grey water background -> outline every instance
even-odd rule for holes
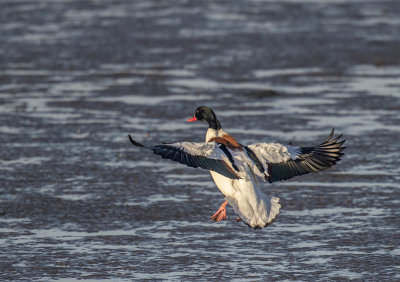
[[[282,0],[189,1],[185,0],[155,1],[0,0],[0,279],[38,281],[88,279],[133,280],[222,280],[237,281],[328,280],[391,281],[400,280],[400,183],[400,1]],[[215,224],[208,220],[224,200],[206,171],[184,167],[133,147],[127,139],[128,134],[145,143],[204,140],[206,125],[185,122],[201,104],[214,108],[225,129],[244,144],[263,141],[293,142],[299,145],[316,145],[325,138],[333,127],[347,139],[345,155],[339,164],[323,173],[298,177],[289,181],[264,185],[263,192],[281,198],[282,209],[277,221],[263,230],[253,230],[236,220],[232,209],[228,209],[228,219]]]

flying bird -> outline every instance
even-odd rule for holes
[[[201,106],[196,109],[194,117],[187,121],[205,121],[208,125],[205,142],[186,142],[166,143],[150,146],[146,146],[136,141],[129,135],[130,142],[134,145],[152,150],[154,154],[194,168],[198,167],[209,170],[216,185],[225,197],[225,201],[210,219],[217,222],[226,219],[226,204],[230,205],[241,220],[252,228],[257,229],[267,226],[275,220],[280,211],[279,197],[265,195],[260,189],[260,184],[267,182],[271,183],[277,181],[287,180],[296,176],[322,171],[336,164],[345,153],[342,153],[345,140],[341,140],[342,134],[334,138],[334,128],[327,139],[317,146],[304,147],[274,143],[256,143],[249,145],[240,144],[235,138],[224,131],[213,110],[209,107]]]

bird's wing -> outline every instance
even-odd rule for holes
[[[129,139],[133,145],[146,148],[152,150],[154,154],[161,156],[162,158],[169,159],[194,168],[200,167],[209,170],[214,171],[226,177],[233,179],[239,179],[238,171],[234,170],[238,168],[233,168],[228,159],[220,148],[220,144],[213,142],[204,142],[200,143],[188,142],[180,142],[150,146],[146,146],[138,142],[133,140],[129,134]]]
[[[333,139],[334,129],[325,141],[319,145],[314,147],[304,147],[285,145],[274,143],[260,143],[249,145],[248,148],[253,152],[264,167],[268,176],[266,180],[271,183],[277,181],[289,179],[301,175],[307,174],[313,172],[318,172],[326,169],[336,164],[344,154],[342,151],[346,148],[342,146],[346,140],[341,140],[342,134]]]

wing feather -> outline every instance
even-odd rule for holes
[[[307,147],[289,146],[273,143],[261,143],[250,145],[249,146],[264,163],[267,164],[269,177],[267,181],[271,182],[289,179],[301,175],[307,174],[313,172],[318,172],[326,169],[336,164],[344,154],[342,151],[346,148],[342,146],[346,140],[340,140],[342,137],[342,133],[332,140],[334,134],[334,130],[332,130],[329,136],[320,145],[313,147]]]
[[[186,142],[180,142],[150,146],[148,147],[138,142],[133,140],[129,134],[129,139],[133,145],[146,148],[152,150],[154,154],[158,155],[165,159],[169,159],[194,168],[201,167],[201,168],[214,171],[226,177],[233,179],[238,179],[240,178],[237,173],[233,170],[223,158],[223,153],[218,144],[214,142],[204,142],[200,143]]]

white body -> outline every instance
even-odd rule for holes
[[[219,190],[224,194],[227,201],[242,220],[252,227],[262,227],[267,225],[273,221],[279,213],[280,207],[279,198],[275,197],[270,197],[264,194],[259,188],[256,173],[244,160],[249,158],[244,151],[231,151],[231,152],[236,164],[241,171],[240,176],[247,176],[240,179],[230,179],[214,171],[210,171],[212,177]],[[216,130],[209,128],[205,138],[207,143],[211,138],[226,135],[227,133],[222,130]]]

